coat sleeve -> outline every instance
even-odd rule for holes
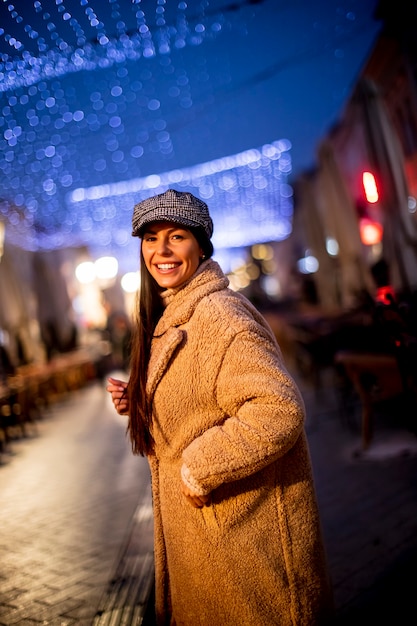
[[[227,417],[222,425],[211,428],[195,439],[183,452],[182,478],[187,485],[201,495],[207,494],[223,483],[235,481],[253,474],[283,455],[294,446],[304,427],[304,404],[299,391],[283,364],[279,349],[267,336],[250,330],[238,333],[227,349],[217,380],[216,393],[218,405]]]

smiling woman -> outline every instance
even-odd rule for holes
[[[151,468],[154,510],[156,615],[157,624],[245,626],[318,626],[327,623],[332,613],[332,594],[328,578],[308,447],[304,429],[304,405],[299,391],[285,367],[275,336],[263,317],[244,296],[228,288],[228,280],[217,263],[211,259],[213,224],[206,204],[191,194],[170,189],[134,206],[133,235],[141,238],[141,283],[129,383],[110,378],[108,388],[117,411],[128,416],[128,428],[134,453],[146,455]]]

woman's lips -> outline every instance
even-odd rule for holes
[[[163,263],[161,264],[156,264],[157,269],[161,271],[166,271],[174,269],[178,267],[179,267],[180,263]]]

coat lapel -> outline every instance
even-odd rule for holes
[[[175,327],[171,327],[160,337],[154,337],[152,345],[151,357],[149,362],[147,384],[147,391],[148,397],[152,400],[156,388],[167,367],[167,366],[175,351],[182,341],[185,332]]]
[[[177,348],[183,340],[184,331],[178,327],[187,323],[201,299],[216,291],[226,288],[229,282],[216,262],[210,259],[201,264],[193,278],[175,294],[175,298],[167,305],[155,329],[154,334],[149,365],[146,390],[151,403],[156,389],[156,388]]]

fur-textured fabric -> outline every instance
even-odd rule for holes
[[[154,333],[146,390],[152,399],[155,454],[149,457],[152,477],[155,529],[156,608],[158,624],[175,626],[310,626],[324,623],[331,609],[331,592],[327,573],[309,454],[304,429],[304,405],[298,390],[285,368],[276,339],[264,319],[245,297],[228,289],[228,281],[215,261],[209,260],[202,264],[192,279],[181,289],[166,295],[167,305]],[[184,480],[201,494],[212,494],[211,504],[200,509],[193,508],[180,492],[181,472]]]

